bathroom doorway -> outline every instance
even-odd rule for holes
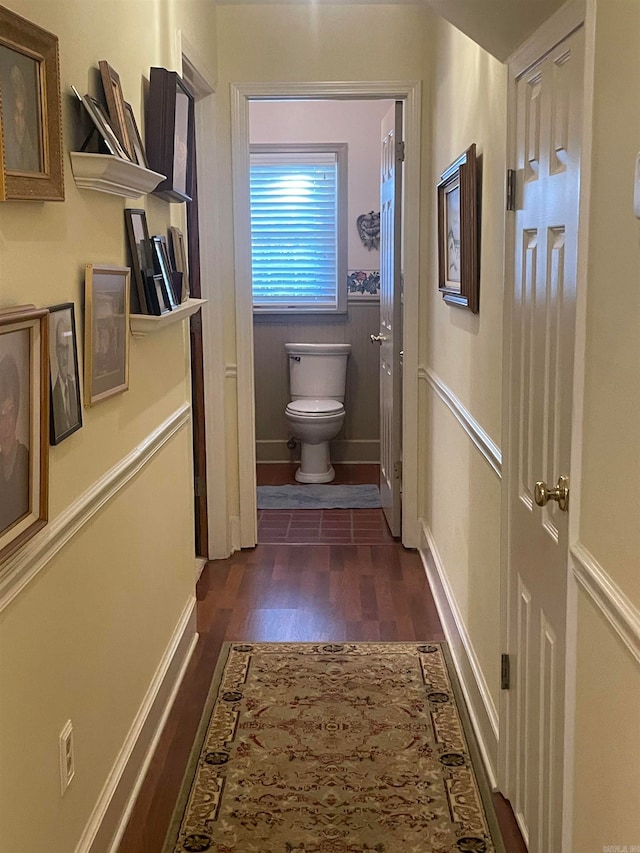
[[[380,119],[392,101],[400,99],[406,104],[406,145],[415,154],[406,161],[408,187],[415,187],[408,194],[405,209],[414,213],[405,232],[405,277],[417,282],[409,301],[415,302],[408,325],[412,340],[404,339],[404,363],[415,360],[417,376],[417,286],[418,182],[410,180],[417,175],[419,144],[419,86],[415,84],[355,84],[241,85],[232,87],[235,203],[238,351],[238,408],[240,429],[254,453],[247,453],[241,464],[239,546],[250,547],[258,540],[258,518],[256,508],[256,484],[282,482],[295,472],[287,442],[284,413],[288,400],[288,372],[283,343],[301,339],[300,328],[293,329],[290,317],[274,317],[254,323],[251,296],[251,254],[249,240],[237,238],[250,233],[248,148],[253,139],[251,112],[254,105],[266,112],[274,99],[280,109],[299,103],[327,102],[335,108],[346,105],[355,117],[360,107],[378,109],[375,134],[370,140],[362,122],[356,122],[355,133],[360,126],[362,139],[369,142],[376,161],[372,201],[362,202],[363,210],[355,209],[350,202],[349,226],[355,228],[357,216],[379,210],[379,159]],[[380,331],[379,309],[374,288],[355,290],[346,315],[334,317],[330,334],[317,317],[311,317],[309,342],[326,342],[346,339],[354,334],[362,353],[361,359],[353,359],[348,369],[345,409],[349,418],[350,403],[364,386],[373,388],[365,403],[375,402],[375,416],[367,415],[367,404],[350,407],[354,418],[365,419],[362,430],[346,429],[332,445],[332,461],[340,475],[334,483],[378,482],[379,448],[379,348],[371,344],[370,335]],[[417,476],[412,471],[402,490],[409,509],[405,545],[416,537]],[[349,271],[364,274],[353,278],[354,284],[379,270],[379,262],[371,263],[372,253],[362,265],[349,261]],[[404,416],[404,447],[416,447],[417,437],[411,434],[418,419]],[[277,418],[284,432],[270,435],[262,431],[263,420],[273,425]],[[417,406],[416,394],[412,390],[401,408]],[[292,124],[290,119],[271,123],[272,131]],[[350,154],[349,169],[357,173],[360,162]],[[272,372],[270,380],[265,382],[262,372],[268,364]],[[273,407],[273,416],[262,405],[262,396]],[[265,340],[263,325],[276,339]],[[250,363],[243,363],[242,355],[250,356]],[[375,423],[375,438],[370,434]],[[405,313],[409,307],[405,298]]]

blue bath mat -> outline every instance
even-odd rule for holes
[[[257,503],[258,509],[319,509],[342,508],[381,508],[379,486],[371,484],[345,485],[317,484],[302,484],[300,485],[265,486],[257,486]]]

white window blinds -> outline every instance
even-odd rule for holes
[[[341,198],[346,192],[346,158],[343,164],[337,147],[318,146],[315,150],[265,150],[262,145],[259,153],[252,148],[250,176],[253,302],[255,311],[274,312],[301,311],[340,311],[346,308],[346,237],[342,223]]]

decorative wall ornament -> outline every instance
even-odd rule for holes
[[[368,250],[379,249],[380,229],[380,212],[374,212],[373,210],[366,214],[362,214],[357,217],[357,225],[358,233],[364,245]]]
[[[356,270],[349,272],[347,280],[349,300],[359,301],[363,299],[367,299],[375,301],[379,301],[380,291],[380,275],[379,271]]]

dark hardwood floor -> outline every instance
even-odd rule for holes
[[[199,640],[118,849],[122,853],[160,853],[221,645],[225,641],[385,641],[444,640],[443,632],[419,556],[393,541],[379,545],[259,545],[254,549],[236,553],[226,560],[207,563],[197,587]],[[494,797],[507,853],[527,853],[509,805],[498,794]]]

